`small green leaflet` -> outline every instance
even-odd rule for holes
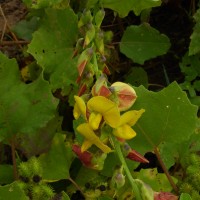
[[[120,51],[128,57],[132,59],[135,63],[143,64],[146,60],[157,57],[157,56],[165,54],[168,50],[170,46],[170,42],[167,36],[163,34],[160,34],[156,29],[152,28],[149,24],[145,23],[138,26],[133,25],[128,27],[125,31],[121,41],[120,44]]]
[[[160,0],[122,0],[124,1],[118,0],[102,0],[102,3],[103,7],[112,9],[118,13],[120,17],[126,17],[130,11],[134,10],[135,15],[139,16],[142,10],[158,6],[162,5]]]
[[[189,48],[189,56],[192,55],[194,55],[200,52],[200,33],[199,35],[200,29],[200,9],[198,9],[194,16],[195,22],[196,20],[196,25],[194,27],[193,32],[190,38],[191,40]]]

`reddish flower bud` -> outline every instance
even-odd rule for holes
[[[72,147],[72,149],[74,152],[78,157],[83,164],[85,166],[91,168],[92,166],[92,159],[93,155],[89,152],[87,151],[81,152],[81,147],[77,145],[74,144]]]
[[[111,95],[111,91],[108,89],[107,85],[107,81],[106,77],[102,75],[96,82],[92,89],[92,95],[95,96],[103,96],[107,98],[108,97]]]
[[[78,96],[82,96],[85,92],[87,88],[86,84],[82,84],[84,85],[80,85],[82,86],[80,87],[78,92]]]
[[[178,196],[175,195],[171,193],[167,192],[154,192],[154,200],[178,200]]]
[[[121,82],[116,82],[111,85],[111,89],[112,87],[116,93],[116,94],[118,98],[119,103],[118,106],[120,111],[124,111],[129,109],[134,103],[135,102],[137,97],[136,94],[135,90],[129,85],[125,83]]]
[[[131,148],[126,142],[123,147],[123,149],[125,153],[126,158],[127,158],[134,161],[142,163],[149,163],[149,162],[146,158],[136,151],[132,149]]]
[[[108,65],[104,65],[103,68],[102,72],[107,75],[111,75],[111,73],[108,67],[106,66]]]

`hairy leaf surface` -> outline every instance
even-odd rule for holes
[[[1,53],[0,55],[0,90],[1,94],[0,99],[0,125],[1,129],[0,140],[2,140],[6,137],[9,137],[14,134],[21,133],[26,134],[33,133],[40,128],[45,126],[47,122],[54,117],[56,109],[58,102],[53,96],[50,89],[49,84],[40,76],[35,82],[28,84],[23,83],[20,79],[21,79],[17,64],[14,59],[9,59]]]
[[[160,34],[158,31],[147,24],[142,24],[138,26],[133,25],[128,27],[125,31],[121,41],[120,44],[120,51],[135,62],[141,64],[142,64],[147,60],[151,58],[154,58],[167,52],[170,46],[170,43],[168,37],[163,34]]]
[[[181,90],[177,83],[174,82],[160,92],[152,92],[147,90],[142,86],[135,88],[138,98],[133,108],[138,109],[144,108],[145,112],[143,115],[134,127],[137,133],[137,135],[134,139],[130,141],[131,146],[139,152],[143,154],[147,152],[152,151],[156,147],[160,147],[161,144],[165,143],[167,146],[169,143],[172,148],[170,152],[176,152],[178,148],[178,144],[189,139],[194,132],[196,127],[197,119],[197,107],[191,104],[188,99],[185,92]],[[166,155],[170,163],[172,162],[168,152],[162,151],[163,159]],[[174,155],[171,154],[172,158]]]
[[[109,8],[117,12],[120,16],[121,17],[126,17],[130,11],[134,10],[135,15],[139,15],[140,14],[142,10],[158,6],[161,4],[161,1],[159,0],[124,0],[123,1],[119,0],[103,0],[102,3],[105,8]]]
[[[38,31],[34,33],[32,42],[29,46],[28,51],[30,53],[34,56],[38,63],[44,70],[44,75],[45,79],[49,80],[51,87],[54,91],[57,89],[62,89],[63,94],[68,94],[72,84],[74,86],[77,76],[76,59],[72,59],[73,51],[73,46],[76,42],[78,29],[77,26],[77,17],[71,9],[67,9],[59,10],[48,8],[45,16]]]

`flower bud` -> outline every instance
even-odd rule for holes
[[[87,151],[81,152],[81,147],[77,145],[74,144],[72,147],[72,149],[76,155],[77,155],[79,159],[83,164],[85,166],[90,168],[91,166],[92,168],[92,162],[91,162],[93,154],[92,156],[92,153],[91,153]]]
[[[154,192],[154,200],[178,200],[178,197],[175,195],[171,193],[167,192]]]
[[[119,169],[115,170],[115,171],[111,180],[111,186],[117,189],[118,189],[124,186],[125,182],[125,176],[123,174],[123,169],[121,166]]]
[[[92,95],[95,96],[103,96],[107,98],[108,97],[111,95],[111,91],[108,89],[107,85],[107,81],[106,77],[102,75],[96,82],[92,89]]]
[[[111,87],[113,89],[116,94],[118,98],[118,107],[120,111],[125,111],[129,109],[134,103],[135,102],[137,97],[136,94],[135,90],[129,85],[125,83],[121,82],[116,82],[112,84]]]

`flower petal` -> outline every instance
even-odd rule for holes
[[[105,122],[113,128],[115,128],[119,125],[120,119],[120,113],[117,104],[106,98],[102,96],[95,96],[88,101],[87,105],[89,110],[98,112],[102,114],[105,121]]]
[[[86,118],[86,106],[84,101],[81,97],[77,96],[74,96],[74,98],[76,102],[74,106],[73,114],[75,118],[76,119],[78,119],[79,118],[81,114]]]
[[[99,127],[99,125],[102,119],[102,115],[100,113],[96,113],[92,112],[89,117],[89,123],[90,125],[93,130],[97,130]]]
[[[81,147],[81,152],[83,152],[90,148],[92,146],[92,142],[88,140],[84,140],[84,141]]]
[[[77,127],[77,131],[84,136],[87,142],[84,142],[84,146],[81,149],[82,151],[85,150],[91,146],[91,144],[94,144],[95,145],[105,153],[108,153],[112,151],[112,150],[99,139],[99,137],[97,137],[92,129],[88,123],[84,123],[82,124]]]
[[[138,120],[145,111],[144,109],[139,109],[141,110],[136,111],[138,110],[133,110],[125,112],[121,117],[120,120],[120,125],[129,124],[127,125],[133,126]]]
[[[136,136],[136,132],[128,125],[126,124],[121,126],[120,126],[113,130],[113,134],[117,137],[122,138],[126,140],[131,139]]]

